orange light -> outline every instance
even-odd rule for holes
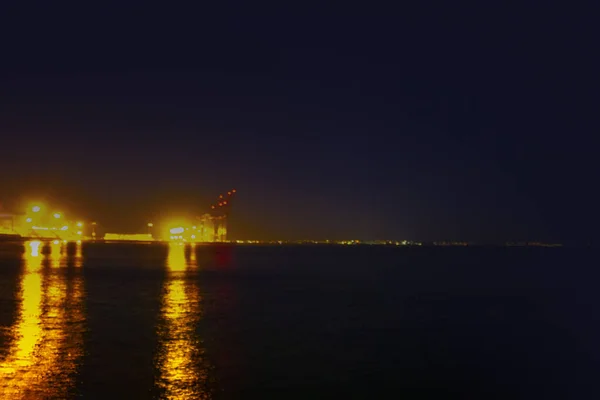
[[[219,198],[223,198],[223,195],[220,195]]]
[[[227,202],[226,200],[225,202],[222,203],[226,205],[227,203]]]
[[[236,193],[236,190],[234,189],[231,191],[234,193]]]
[[[228,192],[228,195],[231,195],[232,192],[230,192],[232,191]]]

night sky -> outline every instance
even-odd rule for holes
[[[593,9],[560,8],[540,1],[539,5],[441,2],[383,8],[371,3],[262,4],[254,2],[219,3],[223,6],[181,8],[164,1],[164,7],[151,8],[144,2],[120,1],[113,7],[104,2],[59,8],[53,2],[1,5],[0,92],[0,202],[11,205],[27,198],[45,198],[112,231],[144,231],[146,222],[177,212],[202,213],[219,193],[235,188],[239,191],[232,211],[230,233],[235,239],[385,239],[500,241],[512,240],[587,241],[598,239],[597,138],[599,123],[598,46]]]

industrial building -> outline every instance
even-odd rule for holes
[[[216,242],[227,242],[227,225],[232,203],[236,193],[235,188],[225,194],[219,196],[216,202],[210,206],[210,211],[195,218],[193,223],[188,222],[184,223],[179,222],[166,224],[168,230],[165,235],[164,239],[171,241],[196,242],[205,242],[209,243]]]
[[[10,213],[0,205],[0,237],[19,237],[33,239],[41,239],[67,241],[79,241],[87,239],[96,240],[96,223],[85,224],[80,221],[69,220],[64,213],[40,202],[33,202],[26,207],[23,213]],[[166,221],[158,225],[164,229],[157,234],[153,234],[154,223],[148,223],[148,233],[107,233],[102,237],[106,241],[128,241],[145,242],[166,240],[164,241],[208,243],[227,241],[227,225],[232,202],[237,190],[233,189],[225,194],[220,195],[207,212],[196,217],[191,221]],[[84,235],[84,227],[88,229],[88,224],[92,235],[88,237]]]

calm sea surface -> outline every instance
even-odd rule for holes
[[[424,248],[348,247],[250,247],[105,244],[63,245],[31,243],[0,243],[0,399],[25,398],[164,399],[290,399],[359,398],[576,399],[599,398],[600,354],[600,264],[594,250],[554,248]]]

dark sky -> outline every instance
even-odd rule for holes
[[[235,187],[239,193],[232,213],[231,232],[235,238],[279,239],[330,238],[500,241],[509,240],[589,241],[597,238],[598,170],[596,139],[599,125],[597,30],[592,9],[521,2],[512,6],[487,2],[415,2],[383,8],[372,2],[300,3],[213,2],[222,6],[177,7],[167,2],[155,9],[144,2],[120,1],[116,7],[104,2],[59,8],[52,2],[2,3],[0,74],[0,201],[8,204],[33,196],[49,198],[88,219],[96,219],[110,231],[136,231],[168,212],[201,213],[219,193]]]

